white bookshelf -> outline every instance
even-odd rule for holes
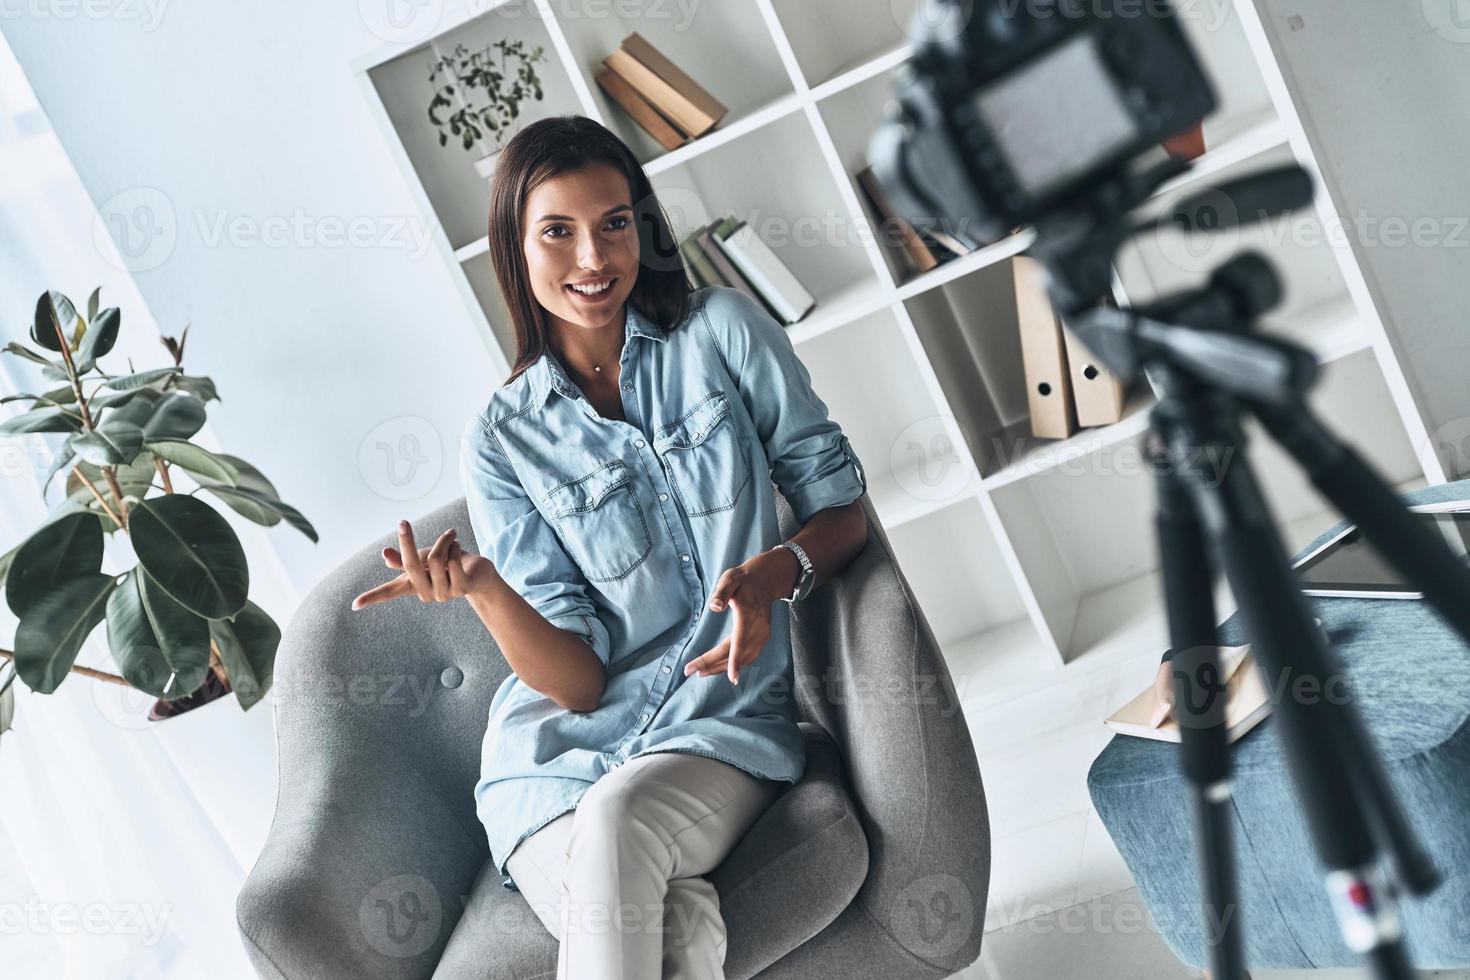
[[[524,120],[573,111],[601,121],[635,148],[678,235],[729,210],[748,220],[819,301],[790,333],[818,391],[864,461],[871,498],[965,697],[1084,661],[1091,665],[1167,645],[1153,528],[1154,485],[1140,451],[1153,397],[1145,384],[1132,391],[1122,422],[1054,442],[1030,438],[1009,264],[1032,240],[1026,231],[916,277],[875,235],[854,180],[909,45],[904,29],[919,0],[724,0],[691,8],[687,24],[671,5],[649,5],[658,16],[619,18],[629,3],[574,17],[542,0],[451,7],[434,38],[367,53],[352,67],[425,214],[439,217],[436,246],[497,367],[508,373],[513,341],[482,237],[489,186],[473,171],[472,154],[442,150],[422,118],[428,58],[455,43],[509,35],[545,45],[553,60],[541,70],[547,96]],[[1222,179],[1297,158],[1318,178],[1317,206],[1269,227],[1242,230],[1236,245],[1264,250],[1286,280],[1285,302],[1266,317],[1266,328],[1308,345],[1325,365],[1311,400],[1336,432],[1356,446],[1398,487],[1444,482],[1419,417],[1350,248],[1324,231],[1340,223],[1254,4],[1257,0],[1206,0],[1188,5],[1183,23],[1219,87],[1223,109],[1204,124],[1208,153],[1156,196],[1158,207]],[[603,95],[592,79],[602,58],[635,29],[678,63],[731,109],[718,128],[675,151],[665,152]],[[1128,247],[1115,263],[1117,293],[1133,302],[1195,283],[1227,254],[1163,234]],[[1321,498],[1254,425],[1249,452],[1291,548],[1298,547],[1335,519]],[[1227,588],[1220,586],[1220,616],[1234,608]]]

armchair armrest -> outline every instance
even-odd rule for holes
[[[979,956],[990,872],[990,841],[988,815],[977,759],[961,703],[935,639],[902,573],[868,496],[860,497],[870,525],[867,547],[833,579],[792,608],[793,650],[800,717],[820,724],[833,737],[845,761],[852,796],[869,842],[869,871],[854,904],[907,954],[945,975],[962,970]],[[795,531],[789,505],[777,497],[783,537]]]
[[[248,952],[261,976],[299,980],[322,977],[430,977],[488,854],[487,840],[474,810],[473,789],[489,700],[508,669],[483,626],[468,605],[429,605],[407,599],[351,611],[353,597],[385,578],[380,549],[397,541],[387,536],[356,554],[314,587],[283,631],[272,692],[277,734],[279,788],[276,810],[265,846],[237,899],[237,920]],[[462,499],[423,518],[415,527],[425,541],[449,526],[468,527]]]

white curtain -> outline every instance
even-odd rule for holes
[[[0,976],[23,978],[224,978],[253,976],[239,939],[234,914],[234,899],[265,839],[275,801],[276,768],[270,697],[243,713],[233,697],[157,724],[146,720],[152,697],[73,674],[50,696],[32,694],[17,680],[15,725],[0,741]],[[81,307],[94,287],[101,285],[103,305],[122,309],[122,335],[103,365],[113,372],[125,369],[129,355],[138,369],[172,364],[142,300],[13,57],[0,36],[0,346],[13,339],[29,346],[28,327],[38,295],[59,288]],[[0,555],[28,536],[63,493],[59,475],[43,500],[40,486],[60,435],[0,437]],[[251,598],[284,626],[299,600],[271,543],[271,535],[298,533],[285,527],[261,528],[220,507],[240,536],[251,562]],[[56,386],[27,361],[0,355],[0,395],[44,391]],[[116,673],[100,626],[86,643],[77,662]],[[124,535],[110,538],[103,571],[121,573],[135,564]],[[195,364],[184,360],[191,374],[212,375],[232,392],[247,392],[250,379],[222,376],[228,365]],[[0,602],[0,648],[13,649],[15,619]],[[27,401],[0,405],[0,419],[20,413]],[[224,451],[205,428],[194,441]],[[165,324],[162,332],[177,336],[183,325]]]

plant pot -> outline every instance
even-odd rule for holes
[[[157,700],[150,710],[148,717],[150,721],[162,721],[179,715],[221,698],[231,692],[232,688],[227,677],[223,678],[212,668],[206,674],[203,684],[195,691],[183,697],[171,700],[163,699]]]
[[[488,180],[492,177],[499,158],[504,148],[495,151],[475,161],[475,167],[480,176]]]
[[[1174,158],[1187,161],[1195,159],[1203,155],[1206,151],[1203,130],[1201,122],[1164,140],[1162,144],[1168,153]]]

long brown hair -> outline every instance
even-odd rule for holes
[[[640,241],[640,268],[628,301],[643,316],[666,332],[677,327],[688,314],[690,288],[673,233],[642,166],[622,140],[595,120],[577,114],[542,118],[519,131],[504,148],[497,161],[491,187],[488,235],[490,259],[515,330],[517,353],[507,385],[538,360],[549,347],[547,318],[531,287],[523,250],[522,218],[527,197],[544,181],[602,162],[623,172],[631,191],[634,224]]]

